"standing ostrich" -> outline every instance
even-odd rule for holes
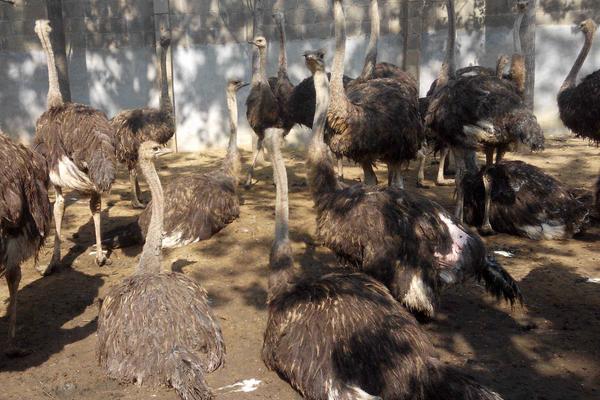
[[[332,272],[321,274],[315,272],[303,274],[295,267],[289,237],[288,221],[289,217],[287,175],[280,148],[282,131],[277,129],[268,129],[265,133],[265,142],[271,154],[276,188],[275,223],[275,238],[270,252],[268,298],[268,319],[263,341],[262,358],[268,368],[276,372],[307,400],[338,399],[342,400],[409,399],[422,400],[447,399],[502,400],[499,395],[478,384],[457,370],[449,368],[436,359],[433,345],[416,321],[390,294],[386,287],[363,273]],[[318,151],[326,158],[327,150],[322,138],[326,115],[328,94],[326,75],[323,70],[321,76],[315,76],[315,84],[326,87],[318,96],[314,127],[321,135]],[[328,175],[332,182],[336,180],[332,164]]]
[[[5,349],[5,353],[9,355],[17,355],[21,353],[14,341],[16,336],[17,293],[21,277],[21,264],[32,256],[36,257],[41,246],[50,229],[51,221],[50,203],[48,197],[48,172],[46,162],[40,155],[22,146],[16,144],[0,131],[0,185],[1,189],[0,194],[0,277],[4,275],[8,284],[10,299],[8,310],[10,316],[8,344]]]
[[[447,0],[450,36],[445,61],[440,71],[435,92],[431,97],[425,121],[428,127],[434,131],[442,141],[450,146],[454,152],[458,168],[456,177],[457,195],[456,218],[462,223],[463,217],[464,192],[462,181],[466,173],[477,174],[475,154],[476,149],[485,149],[488,162],[493,152],[497,152],[496,162],[501,161],[502,156],[509,147],[517,142],[521,142],[527,145],[533,150],[543,149],[544,136],[535,116],[527,107],[512,82],[491,75],[471,75],[456,77],[454,59],[455,48],[454,5],[453,0]],[[486,204],[481,232],[492,235],[493,230],[489,221],[489,209],[491,200],[490,181],[484,180],[486,195]]]
[[[600,144],[600,105],[597,101],[600,97],[600,69],[587,76],[577,85],[577,78],[580,70],[587,57],[592,46],[597,26],[593,20],[587,19],[581,23],[579,27],[585,38],[584,44],[571,70],[564,81],[559,91],[557,98],[561,119],[566,127],[572,131],[579,137],[586,138]],[[597,183],[596,204],[598,210],[600,213],[600,176]]]
[[[145,208],[139,197],[139,185],[137,175],[138,148],[143,141],[152,140],[164,145],[172,138],[175,132],[175,125],[173,117],[173,109],[169,94],[166,67],[166,60],[170,39],[166,37],[161,37],[159,50],[161,83],[160,104],[160,109],[145,108],[122,111],[110,120],[115,132],[116,152],[117,160],[121,163],[125,163],[128,169],[131,187],[132,204],[133,208]]]
[[[473,277],[483,282],[487,290],[498,297],[503,297],[512,303],[522,300],[516,281],[492,258],[487,256],[484,244],[477,235],[471,234],[440,205],[424,197],[393,187],[375,188],[361,184],[339,189],[331,163],[325,151],[323,142],[325,119],[324,111],[329,100],[328,87],[322,53],[307,53],[306,64],[313,73],[317,95],[317,110],[313,127],[314,137],[310,145],[307,164],[308,183],[317,212],[317,236],[322,243],[333,251],[346,265],[371,275],[387,286],[394,297],[412,311],[427,317],[433,316],[437,295],[444,286],[460,283],[467,277]]]
[[[335,27],[336,49],[331,77],[331,92],[332,100],[328,113],[328,140],[331,150],[338,156],[344,156],[360,164],[365,174],[365,183],[371,185],[377,184],[377,179],[372,169],[373,162],[380,160],[388,164],[388,184],[403,188],[403,179],[401,175],[401,167],[403,163],[415,158],[420,143],[423,129],[419,114],[417,95],[406,90],[405,85],[396,79],[374,79],[349,85],[346,92],[344,88],[343,79],[346,35],[345,30],[345,17],[341,0],[333,0]]]
[[[49,274],[61,259],[61,229],[65,206],[63,189],[75,190],[91,195],[90,206],[95,228],[96,248],[96,264],[100,266],[110,262],[103,253],[101,243],[101,194],[109,191],[115,179],[116,171],[115,149],[113,145],[114,132],[105,114],[89,106],[64,101],[60,92],[54,54],[49,36],[51,29],[48,20],[37,20],[35,30],[47,55],[49,80],[48,101],[48,110],[41,115],[36,124],[34,148],[47,159],[50,179],[55,189],[54,217],[56,226],[53,254],[50,263],[46,266],[36,268],[44,275]]]
[[[487,167],[482,168],[477,175],[466,176],[463,184],[465,195],[465,221],[472,225],[478,225],[482,223],[485,206],[485,195],[484,180],[490,181],[491,185],[490,222],[494,231],[527,237],[534,240],[551,239],[568,239],[581,232],[587,227],[590,218],[592,194],[588,192],[577,193],[536,167],[520,161],[506,161]]]
[[[237,189],[241,167],[240,155],[237,144],[238,109],[236,95],[238,90],[249,84],[233,78],[228,83],[226,92],[230,121],[230,138],[226,156],[220,169],[204,174],[192,174],[171,178],[164,188],[166,201],[164,210],[165,218],[162,247],[167,248],[175,248],[210,239],[214,235],[239,217],[240,207]],[[126,247],[144,242],[151,220],[153,207],[149,204],[136,221],[126,226],[107,233],[107,247]]]
[[[225,348],[220,328],[209,307],[206,292],[197,282],[181,273],[161,272],[162,256],[163,208],[164,197],[161,185],[152,160],[171,151],[155,142],[143,142],[139,149],[139,165],[150,188],[152,199],[152,214],[149,231],[135,274],[110,288],[101,305],[98,320],[98,332],[97,355],[99,363],[109,376],[121,382],[142,384],[172,386],[183,400],[198,400],[211,399],[212,395],[203,375],[222,366]]]

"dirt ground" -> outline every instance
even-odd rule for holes
[[[503,235],[485,238],[490,249],[510,251],[515,256],[498,258],[519,283],[526,299],[526,307],[512,310],[505,304],[497,304],[474,282],[445,293],[435,320],[424,326],[436,345],[443,361],[461,368],[509,399],[600,399],[600,284],[588,282],[588,278],[600,278],[600,229],[595,228],[572,241],[537,242]],[[97,302],[112,284],[133,272],[141,247],[119,250],[110,255],[113,262],[109,267],[97,268],[90,253],[93,249],[93,226],[86,199],[69,192],[65,220],[62,270],[42,279],[29,263],[24,265],[18,305],[18,343],[32,352],[23,358],[9,359],[0,353],[0,399],[159,399],[174,400],[178,398],[171,389],[121,385],[105,377],[95,360]],[[220,399],[295,399],[300,398],[288,385],[266,369],[260,358],[263,331],[266,323],[267,267],[269,250],[273,234],[274,196],[270,166],[258,168],[258,183],[249,191],[240,190],[244,203],[240,218],[209,241],[166,253],[164,265],[198,279],[209,293],[214,311],[220,320],[227,346],[226,365],[207,378]],[[304,265],[335,262],[330,252],[314,244],[315,219],[305,181],[305,166],[302,152],[287,152],[291,202],[291,232],[297,262]],[[566,141],[549,141],[546,152],[530,155],[511,154],[509,158],[522,159],[541,167],[561,180],[575,186],[591,188],[600,168],[600,150],[580,140],[570,139]],[[128,223],[137,213],[129,207],[129,196],[125,178],[122,173],[111,194],[104,200],[104,230]],[[178,154],[160,162],[161,176],[208,171],[218,165],[223,152],[204,154]],[[415,189],[415,166],[411,165],[406,183],[409,190],[417,190],[448,207],[452,206],[453,188]],[[241,385],[229,386],[250,378],[261,381],[252,392],[240,392]],[[2,306],[0,317],[0,344],[7,338],[8,322]],[[354,180],[360,175],[357,167],[347,165],[346,176]],[[48,241],[41,255],[42,262],[49,261],[52,239]],[[5,284],[0,284],[0,303],[8,303],[8,291]],[[432,179],[436,165],[430,164],[426,176]],[[382,166],[378,172],[382,181],[387,170]]]

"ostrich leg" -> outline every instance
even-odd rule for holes
[[[103,252],[102,248],[101,225],[101,195],[98,193],[92,193],[90,200],[90,210],[92,214],[95,229],[96,247],[96,256],[95,261],[98,266],[109,265],[112,263],[107,259]]]
[[[16,346],[15,342],[16,334],[17,301],[18,288],[21,278],[21,270],[19,265],[10,265],[11,261],[9,258],[6,273],[6,278],[9,290],[10,301],[9,302],[8,312],[10,316],[9,323],[9,335],[7,347],[6,346],[5,354],[9,356],[17,356],[24,355],[24,352]]]
[[[249,189],[252,185],[252,181],[253,177],[254,169],[256,165],[258,158],[263,150],[263,141],[262,139],[258,139],[256,150],[255,150],[252,163],[249,170],[247,179],[244,185],[245,189]]]
[[[444,174],[445,165],[448,159],[449,154],[450,150],[449,147],[444,147],[441,151],[440,156],[440,160],[437,173],[436,182],[435,182],[437,186],[451,186],[454,184],[454,180],[449,179],[445,179]]]
[[[134,168],[129,170],[129,174],[131,189],[131,204],[133,208],[138,209],[144,209],[145,205],[141,202],[139,197],[140,189],[137,174],[137,170]]]
[[[55,201],[53,209],[53,215],[55,222],[55,232],[53,254],[49,264],[42,266],[39,265],[37,259],[35,268],[42,276],[46,276],[52,273],[55,267],[60,264],[61,258],[61,232],[65,206],[65,200],[62,192],[62,188],[55,186]]]
[[[418,167],[417,179],[416,188],[429,188],[429,186],[424,183],[425,177],[424,179],[424,174],[425,166],[427,158],[425,144],[417,153],[417,159],[419,164]]]
[[[455,181],[456,185],[456,201],[455,218],[459,220],[462,224],[464,217],[464,198],[463,183],[463,179],[465,172],[465,153],[463,149],[457,148],[452,148],[455,157],[456,167]]]
[[[491,147],[486,147],[485,150],[486,162],[486,166],[489,167],[493,165],[494,163],[494,155],[495,149]]]
[[[404,181],[402,173],[402,163],[393,164],[391,162],[388,166],[388,186],[392,187],[396,187],[404,190]]]
[[[361,162],[361,166],[363,170],[364,178],[364,184],[366,185],[373,186],[378,184],[378,182],[376,174],[374,173],[372,164],[369,160],[365,162]]]
[[[480,229],[481,234],[486,235],[492,235],[495,233],[491,225],[489,218],[490,218],[491,198],[491,187],[492,183],[491,178],[486,171],[483,175],[483,181],[485,193],[484,216],[482,225]]]
[[[343,158],[344,157],[340,156],[335,158],[337,158],[337,172],[338,178],[339,180],[343,180]]]

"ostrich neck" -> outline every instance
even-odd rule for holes
[[[237,178],[240,171],[241,165],[240,156],[237,145],[238,112],[236,93],[227,91],[227,101],[230,123],[230,134],[226,157],[224,163],[224,172]]]
[[[278,78],[281,79],[287,77],[288,73],[287,71],[288,69],[287,57],[286,46],[286,39],[285,24],[283,18],[277,20],[277,25],[279,32],[279,41],[280,46],[279,57],[279,65]]]
[[[519,13],[515,21],[513,31],[514,51],[518,54],[522,54],[522,49],[520,35],[520,30],[522,22],[524,15],[523,13]]]
[[[64,104],[64,100],[60,91],[58,72],[51,40],[50,39],[48,30],[40,29],[38,35],[44,50],[47,56],[47,64],[49,80],[49,88],[47,96],[47,107],[50,108]]]
[[[160,109],[167,112],[172,113],[172,105],[169,93],[168,83],[167,68],[167,57],[168,47],[159,46],[160,68],[160,82],[161,86],[160,99]]]
[[[153,163],[147,160],[141,159],[139,164],[142,172],[150,188],[152,201],[152,213],[146,239],[136,272],[137,273],[159,273],[161,269],[162,259],[162,246],[164,210],[164,197],[161,183]]]
[[[559,93],[567,89],[571,88],[575,86],[578,74],[580,70],[588,55],[592,45],[593,39],[593,35],[588,34],[585,38],[585,42],[583,47],[580,52],[573,66],[562,85]]]
[[[268,83],[268,80],[266,72],[266,54],[267,50],[264,46],[258,49],[258,55],[254,61],[253,65],[252,82],[253,84],[260,83]]]
[[[365,63],[361,75],[361,79],[369,79],[373,74],[377,62],[378,50],[378,42],[380,34],[380,18],[378,4],[378,0],[371,0],[370,11],[371,27],[370,38],[365,57]]]
[[[448,38],[445,60],[439,73],[437,88],[441,88],[447,84],[449,80],[453,78],[455,73],[455,44],[456,38],[455,17],[454,0],[447,0],[448,28]]]
[[[335,0],[333,9],[335,29],[335,36],[336,46],[331,76],[331,102],[336,105],[334,108],[339,117],[344,117],[348,100],[347,100],[343,83],[344,68],[345,48],[346,44],[345,19],[343,8],[341,0]]]

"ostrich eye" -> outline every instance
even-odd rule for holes
[[[158,146],[154,146],[156,147],[153,147],[153,151],[159,151],[159,147]]]

